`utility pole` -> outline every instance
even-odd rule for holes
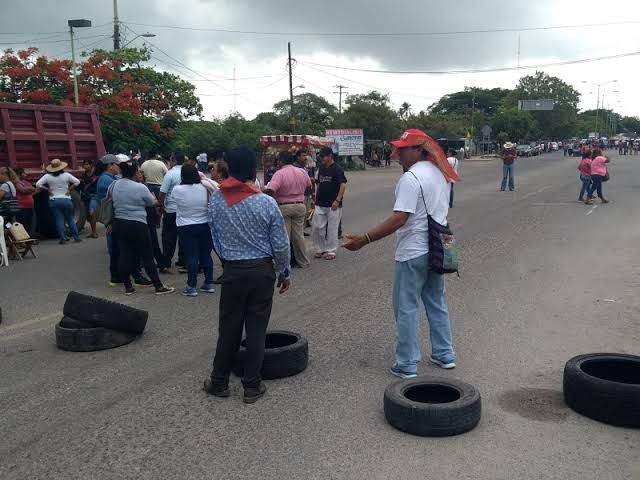
[[[292,67],[291,46],[291,42],[288,42],[288,65],[289,73],[290,107],[290,129],[292,134],[295,133],[295,125],[294,104],[293,92],[292,75]]]
[[[234,66],[233,71],[233,114],[234,112],[234,115],[237,110],[237,106],[236,108],[237,102],[236,83],[236,69]]]
[[[117,0],[113,0],[113,10],[114,14],[113,27],[113,49],[116,51],[120,49],[120,28],[118,16],[118,7]]]
[[[594,132],[597,133],[598,123],[599,112],[600,106],[600,84],[598,84],[597,95],[597,104],[595,121],[595,125]]]
[[[73,83],[74,91],[74,102],[77,107],[79,104],[79,94],[77,74],[77,69],[75,51],[74,33],[73,26],[69,26],[71,42],[72,60]]]
[[[342,110],[342,95],[343,89],[346,90],[347,88],[346,86],[339,84],[340,85],[335,85],[334,87],[339,89],[339,91],[338,92],[334,92],[334,94],[339,94],[339,114],[341,114]]]
[[[520,66],[520,61],[521,43],[521,35],[519,32],[518,37],[517,58],[517,67],[519,70]]]

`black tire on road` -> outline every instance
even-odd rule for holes
[[[91,296],[72,291],[68,295],[63,308],[63,314],[74,319],[96,327],[101,327],[136,334],[142,333],[145,329],[148,317],[148,312],[122,304]]]
[[[63,316],[60,322],[60,326],[66,328],[72,329],[93,328],[98,328],[88,323],[67,316]]]
[[[387,387],[384,394],[384,411],[387,421],[394,427],[402,431],[419,436],[433,436],[437,437],[457,435],[473,429],[478,423],[481,417],[481,397],[479,391],[471,385],[457,380],[425,376],[396,381]]]
[[[59,322],[55,327],[56,345],[62,350],[82,352],[95,351],[115,348],[131,342],[138,336],[134,334],[100,327],[86,328],[64,328]]]
[[[592,419],[613,425],[625,427],[640,427],[640,356],[611,353],[594,353],[576,356],[565,364],[563,383],[564,396],[566,404],[575,411]]]
[[[265,344],[265,352],[264,359],[261,371],[261,375],[264,380],[270,380],[292,376],[302,372],[307,368],[308,362],[308,342],[306,338],[299,334],[293,332],[281,330],[273,330],[266,333]],[[246,355],[246,340],[243,339],[235,361],[233,371],[237,376],[242,377],[244,372],[244,366]]]

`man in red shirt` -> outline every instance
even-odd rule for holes
[[[19,167],[14,170],[20,181],[15,185],[16,189],[16,200],[20,210],[16,215],[16,219],[26,229],[30,236],[32,235],[33,212],[34,204],[34,200],[33,196],[36,192],[36,188],[26,179],[26,175],[24,169]]]
[[[505,143],[502,151],[503,167],[503,177],[501,185],[501,191],[505,191],[507,184],[507,178],[508,180],[509,191],[514,191],[514,179],[513,172],[514,164],[517,154],[515,144],[509,142]]]
[[[305,193],[311,190],[312,184],[307,171],[295,165],[296,158],[284,151],[278,158],[279,164],[283,166],[273,176],[265,188],[265,192],[276,199],[284,220],[286,230],[293,248],[295,259],[300,268],[305,268],[311,265],[304,240],[304,224],[306,217]]]

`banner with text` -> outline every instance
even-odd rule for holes
[[[361,156],[364,154],[363,150],[364,140],[363,129],[327,129],[325,137],[335,139],[335,144],[333,148],[335,153],[340,156]]]

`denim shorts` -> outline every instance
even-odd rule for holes
[[[87,208],[89,214],[91,215],[95,213],[97,208],[97,200],[95,196],[91,196],[91,197],[85,204]]]

